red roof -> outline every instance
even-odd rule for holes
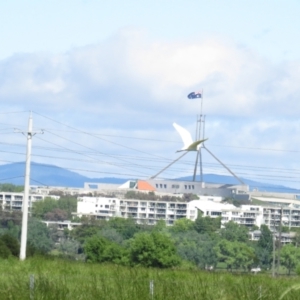
[[[147,182],[146,181],[138,180],[137,189],[140,190],[155,191],[155,188]]]

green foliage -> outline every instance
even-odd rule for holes
[[[89,262],[94,262],[98,263],[105,262],[109,262],[120,263],[125,256],[124,254],[125,250],[118,245],[100,236],[93,236],[89,238],[85,241],[84,248],[84,252],[86,256],[86,261]]]
[[[257,243],[256,251],[256,255],[259,261],[259,264],[264,268],[269,268],[271,264],[272,260],[273,244],[273,238],[272,233],[266,225],[262,225],[260,229],[261,233],[261,235]]]
[[[240,200],[232,198],[227,197],[221,202],[223,203],[227,203],[232,204],[237,207],[240,207],[242,205],[247,205],[248,203],[248,201],[246,200]]]
[[[225,223],[224,228],[223,227],[220,231],[220,234],[222,238],[227,240],[228,241],[234,242],[234,241],[246,243],[249,239],[249,233],[247,227],[238,224],[232,221],[227,222],[229,223]]]
[[[68,219],[68,213],[65,211],[58,208],[56,208],[51,211],[46,213],[45,212],[43,219],[51,221],[63,221]]]
[[[67,214],[67,218],[70,219],[72,215],[71,214],[72,212],[76,212],[77,210],[77,198],[72,196],[62,196],[58,201],[57,199],[58,208],[61,210],[65,211]]]
[[[119,300],[142,300],[146,299],[165,300],[189,300],[193,299],[210,300],[226,300],[241,299],[256,300],[279,299],[284,293],[288,292],[283,299],[299,300],[299,291],[295,285],[299,283],[299,277],[282,278],[272,278],[268,275],[258,274],[254,276],[246,274],[226,274],[222,272],[208,272],[191,269],[174,268],[170,269],[134,268],[110,264],[97,264],[46,258],[37,256],[20,262],[16,259],[0,260],[0,270],[3,275],[0,282],[1,300],[11,299],[18,300],[37,299],[54,300],[58,299]],[[29,278],[32,273],[35,280],[34,289],[30,291]],[[150,279],[154,281],[153,298],[149,292]]]
[[[151,267],[166,268],[176,266],[180,263],[180,259],[177,255],[175,246],[171,239],[166,235],[156,231],[149,233],[137,233],[134,237],[130,242],[129,247],[130,262],[134,265],[141,265],[147,267]]]
[[[216,249],[219,257],[219,261],[224,262],[227,266],[227,268],[232,270],[233,268],[237,269],[242,268],[246,270],[252,266],[256,260],[255,254],[253,248],[248,246],[244,243],[236,241],[229,241],[223,239],[218,244]]]
[[[58,221],[69,219],[72,217],[71,213],[77,211],[77,198],[70,196],[62,196],[60,199],[56,200],[50,197],[46,197],[44,200],[35,202],[33,204],[33,216],[37,218],[49,220]]]
[[[260,232],[261,230],[261,234],[257,244],[259,248],[260,247],[263,248],[267,250],[271,253],[273,249],[273,238],[272,233],[269,228],[265,225],[261,225]]]
[[[163,220],[158,220],[156,224],[153,226],[152,230],[155,231],[161,232],[163,231],[167,231],[166,222]]]
[[[19,211],[3,211],[1,208],[0,210],[0,225],[2,228],[6,228],[8,229],[10,225],[21,225],[21,223],[22,213]]]
[[[289,275],[291,272],[291,270],[295,269],[295,268],[299,262],[300,258],[300,249],[295,247],[295,246],[290,244],[282,247],[280,254],[281,260],[281,264],[287,268]]]
[[[128,218],[128,219],[117,217],[113,218],[112,218],[107,222],[107,226],[111,227],[109,228],[114,228],[123,238],[124,239],[129,239],[133,237],[135,233],[136,233],[140,230],[139,229],[137,225],[133,219]]]
[[[86,225],[84,224],[74,229],[69,233],[72,238],[78,241],[82,244],[84,244],[86,239],[94,235],[97,235],[98,231],[99,233],[99,228],[95,226]]]
[[[185,201],[189,202],[190,201],[195,200],[199,200],[199,197],[195,194],[190,193],[186,193],[182,195],[182,200]]]
[[[53,211],[54,209],[58,208],[57,200],[54,199],[49,197],[46,197],[44,200],[35,202],[33,204],[33,215],[34,217],[42,219],[46,213]]]
[[[20,245],[17,239],[8,234],[5,234],[1,236],[0,239],[5,245],[9,250],[12,255],[18,257],[19,255],[20,249]]]
[[[192,230],[194,227],[194,222],[192,220],[185,218],[180,218],[182,219],[177,219],[172,227],[171,226],[171,231],[176,232],[186,232]]]
[[[182,259],[187,260],[204,269],[207,266],[214,266],[217,264],[218,260],[217,252],[215,247],[217,242],[211,238],[208,234],[200,234],[193,230],[189,231],[184,231],[175,233],[172,237],[174,239],[177,251],[177,252]]]
[[[16,193],[23,192],[24,188],[23,186],[18,186],[13,184],[7,183],[3,183],[1,184],[0,185],[0,192],[14,192]]]
[[[52,239],[51,241],[49,230],[45,224],[38,220],[31,217],[28,221],[28,231],[27,240],[30,245],[39,251],[45,253],[49,252],[52,248],[53,244]]]
[[[0,258],[2,258],[6,259],[11,255],[11,251],[10,250],[2,240],[0,238]]]
[[[194,223],[194,228],[197,232],[201,234],[204,233],[212,234],[219,230],[221,225],[221,218],[212,218],[208,216],[204,217],[199,213],[198,212],[198,216]]]
[[[105,226],[102,230],[101,228],[100,235],[103,237],[111,241],[112,242],[116,243],[120,245],[123,243],[124,239],[122,235],[114,228],[106,227]]]

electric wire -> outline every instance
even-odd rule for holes
[[[87,133],[79,130],[75,130],[81,132],[85,134],[89,134]],[[57,123],[59,123],[63,125],[68,126],[68,125],[66,125],[60,122]],[[276,150],[277,152],[277,149],[268,149],[271,150]],[[251,148],[254,149],[258,149],[260,148]],[[53,121],[58,122],[56,121],[51,119]],[[90,134],[91,135],[95,137],[94,135]],[[262,175],[257,175],[260,176],[264,176]],[[243,148],[245,147],[241,147],[239,148]],[[286,177],[289,178],[291,177]],[[44,115],[43,117],[45,117]],[[70,151],[72,151],[71,149]],[[246,174],[248,174],[247,172]],[[42,115],[41,114],[41,116],[42,116]],[[49,118],[48,117],[48,119],[49,119]],[[71,128],[72,128],[73,127],[71,127]],[[68,148],[68,150],[69,150],[69,149]],[[261,150],[262,149],[260,149],[260,150]],[[283,151],[284,151],[284,150],[283,149]],[[73,150],[73,152],[74,152],[74,151]],[[293,152],[294,152],[294,151],[293,150]],[[148,153],[147,152],[147,154],[148,154]],[[94,159],[94,158],[93,157],[93,159]],[[69,127],[70,127],[70,126],[69,126]]]
[[[36,137],[39,139],[45,142],[61,147],[65,149],[71,150],[67,148],[56,144],[52,142],[50,142],[46,140],[39,137]],[[91,158],[96,161],[99,161],[93,157],[92,157],[88,155],[82,154],[79,152],[72,150],[74,153],[80,154],[87,157]],[[117,167],[116,166],[118,167],[119,166],[113,163],[107,162],[104,163],[110,165]],[[122,167],[125,169],[129,169],[127,170],[133,171],[130,169]],[[139,172],[142,173],[144,172]]]

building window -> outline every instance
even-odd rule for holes
[[[186,188],[184,189],[187,189],[187,185],[183,186]]]
[[[89,184],[89,188],[92,189],[97,189],[98,187],[98,185],[96,184]]]
[[[167,188],[167,186],[168,185],[164,184],[164,188]]]
[[[164,185],[160,184],[160,188],[164,187],[162,186]]]

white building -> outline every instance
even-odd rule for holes
[[[255,226],[259,227],[263,224],[267,225],[272,231],[276,231],[279,227],[281,218],[283,226],[291,228],[296,227],[300,227],[300,208],[290,207],[283,207],[281,216],[281,208],[272,206],[244,205],[237,207],[231,204],[215,202],[221,200],[217,197],[207,196],[201,196],[199,200],[185,201],[138,200],[134,199],[126,199],[99,197],[78,197],[77,210],[76,215],[80,216],[84,215],[93,216],[97,219],[107,219],[114,217],[132,218],[139,224],[155,224],[159,220],[164,220],[167,225],[173,225],[176,220],[182,218],[187,218],[194,221],[197,217],[199,212],[205,217],[206,216],[213,218],[221,217],[221,221],[222,225],[230,221],[249,227]]]
[[[107,220],[112,217],[133,218],[139,224],[155,224],[159,220],[164,220],[167,225],[173,225],[175,220],[182,218],[187,218],[193,220],[197,219],[197,210],[196,205],[200,200],[196,200],[188,202],[177,202],[167,201],[147,200],[125,199],[98,197],[78,197],[77,210],[77,215],[80,216],[84,215],[93,216],[99,219],[105,219]]]
[[[0,192],[0,205],[2,208],[2,210],[22,210],[23,201],[24,193],[3,192]],[[56,199],[56,200],[60,198],[59,196],[52,196],[37,194],[30,194],[29,197],[28,207],[31,208],[33,202],[41,201],[42,200],[46,197],[50,197]]]

